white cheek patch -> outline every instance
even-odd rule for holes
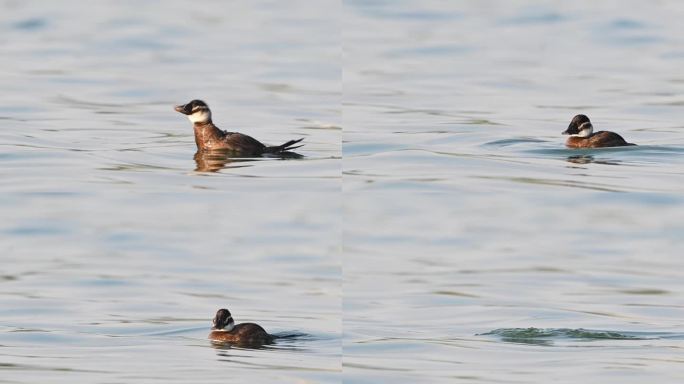
[[[593,131],[593,127],[591,123],[585,122],[578,128],[579,132],[576,134],[571,135],[571,136],[580,137],[588,137],[592,135]]]
[[[198,110],[187,116],[192,123],[205,123],[211,120],[211,114],[209,110],[207,110],[201,109],[203,110]]]
[[[217,332],[230,332],[232,329],[233,331],[234,325],[235,325],[233,320],[232,317],[231,317],[228,323],[223,328],[219,329],[215,329],[212,331]],[[212,322],[213,327],[216,327],[216,323],[215,318]]]

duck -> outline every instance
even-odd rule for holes
[[[228,132],[220,129],[213,123],[211,111],[209,107],[204,101],[196,99],[182,105],[178,105],[174,107],[176,111],[186,115],[193,125],[195,140],[198,151],[221,151],[228,152],[232,155],[247,157],[257,157],[266,154],[270,154],[279,155],[300,147],[303,145],[295,145],[301,142],[303,138],[292,140],[277,146],[268,146],[248,135],[236,132]]]
[[[254,323],[245,323],[235,324],[229,309],[221,308],[216,313],[215,317],[213,318],[211,331],[208,338],[214,342],[227,343],[246,346],[259,346],[272,343],[276,336],[267,333],[264,328]]]
[[[623,137],[616,133],[608,131],[603,131],[593,132],[593,126],[589,118],[583,114],[579,114],[574,116],[566,130],[562,134],[570,135],[565,144],[569,148],[600,148],[609,147],[634,146],[637,144],[628,143]]]

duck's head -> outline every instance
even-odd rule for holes
[[[219,309],[216,314],[212,322],[213,325],[212,330],[219,331],[231,331],[234,326],[234,321],[229,310],[225,309]]]
[[[562,134],[567,134],[572,136],[583,137],[587,137],[591,136],[593,132],[593,128],[592,124],[587,116],[582,114],[580,114],[573,117],[568,127]]]
[[[211,112],[207,104],[201,100],[193,100],[188,103],[184,105],[179,105],[174,108],[176,111],[185,114],[193,124],[196,123],[207,123],[211,122]]]

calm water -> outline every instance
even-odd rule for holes
[[[442,1],[349,1],[344,8],[344,233],[344,378],[350,382],[576,383],[581,382],[642,383],[646,382],[677,383],[684,381],[684,261],[684,157],[684,39],[679,31],[684,8],[679,2],[622,2]],[[588,113],[597,128],[617,131],[640,146],[635,148],[579,151],[566,150],[561,133],[576,113]]]
[[[319,14],[341,6],[333,2],[144,2],[5,2],[0,3],[0,80],[3,89],[0,105],[0,364],[0,383],[265,382],[339,382],[341,369],[341,265],[340,258],[341,204],[339,28]],[[304,136],[303,160],[266,160],[231,162],[194,158],[195,148],[191,125],[172,105],[203,97],[212,107],[216,123],[223,128],[246,132],[272,145]],[[256,321],[274,334],[304,334],[261,350],[213,346],[206,338],[216,309],[228,306],[238,322]]]
[[[0,3],[0,252],[0,383],[286,382],[605,383],[682,383],[684,342],[684,196],[684,37],[679,33],[684,6],[675,1],[646,2],[398,1],[253,1],[221,2],[141,1]],[[218,126],[251,134],[271,145],[304,136],[303,160],[197,158],[190,123],[171,108],[194,97],[209,102]],[[229,307],[237,321],[257,321],[272,333],[301,335],[258,350],[213,345],[206,339],[211,318],[218,307]],[[564,149],[562,132],[575,113],[588,113],[597,129],[616,130],[639,147],[580,151]]]

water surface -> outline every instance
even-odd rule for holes
[[[28,3],[7,1],[0,4],[0,78],[4,91],[0,97],[0,247],[3,268],[0,272],[0,383],[142,382],[339,382],[341,369],[340,268],[340,115],[339,30],[320,14],[340,5],[328,2],[195,2],[117,1],[86,4],[77,1]],[[301,160],[196,158],[191,124],[172,107],[200,97],[212,107],[215,123],[222,128],[252,135],[270,145],[296,138],[304,137]],[[215,310],[227,306],[237,322],[255,321],[274,334],[303,334],[259,350],[213,345],[207,338]]]
[[[678,2],[643,3],[581,2],[549,4],[534,2],[349,1],[345,3],[344,146],[344,379],[360,383],[421,381],[474,383],[681,382],[684,303],[682,251],[684,227],[684,146],[682,38],[678,31],[683,8]],[[616,131],[639,147],[576,151],[564,148],[562,132],[577,113],[588,114],[597,129]],[[524,334],[527,329],[552,330],[544,336]],[[600,337],[596,335],[622,335],[635,337]]]

